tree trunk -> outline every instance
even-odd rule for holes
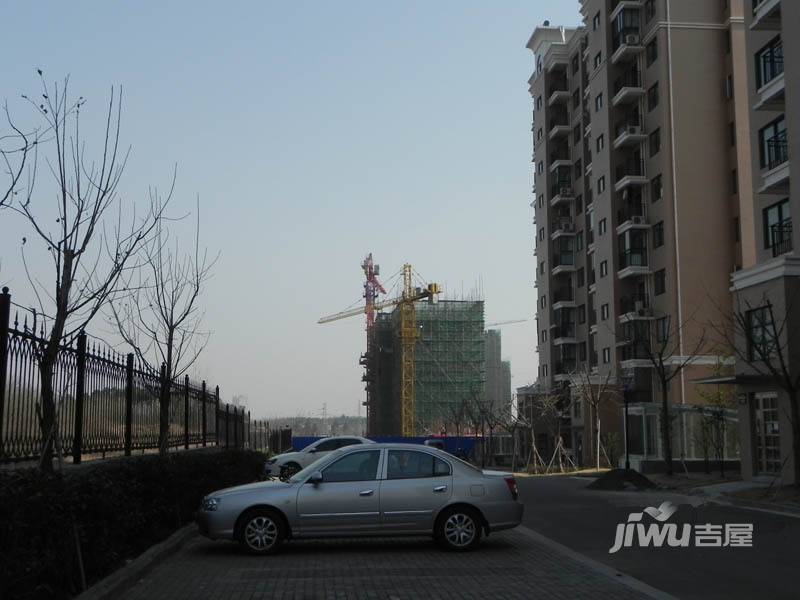
[[[665,462],[666,472],[669,476],[673,475],[672,455],[672,451],[670,433],[671,426],[670,419],[670,413],[668,403],[668,393],[666,380],[662,380],[661,384],[662,390],[662,410],[661,421],[663,458]]]
[[[600,468],[600,446],[601,442],[600,437],[601,434],[600,429],[601,424],[599,410],[599,405],[596,410],[596,454],[597,452],[596,461],[596,469],[599,470]]]
[[[40,425],[43,447],[42,445],[41,468],[46,472],[53,472],[53,467],[54,435],[55,427],[55,398],[53,378],[53,372],[57,354],[53,356],[48,347],[42,357],[39,365],[41,382],[41,414]]]

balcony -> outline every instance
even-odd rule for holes
[[[623,323],[635,320],[648,320],[653,318],[653,312],[650,306],[649,295],[638,293],[620,297],[620,309],[619,322]]]
[[[760,30],[765,31],[774,30],[778,31],[781,30],[781,0],[752,0],[753,18],[750,28],[754,30]]]
[[[553,106],[568,102],[571,96],[566,79],[554,79],[550,88],[550,95],[548,101],[548,106]]]
[[[552,140],[569,135],[571,131],[570,121],[568,113],[564,112],[557,115],[552,118],[549,123],[548,136],[550,140]]]
[[[612,64],[616,64],[633,61],[644,49],[639,32],[637,28],[627,28],[614,35],[612,42],[613,53],[611,57]]]
[[[575,323],[569,322],[557,323],[551,326],[551,335],[554,345],[573,344],[577,343]]]
[[[577,365],[576,361],[573,359],[563,359],[554,363],[554,375],[569,375],[575,372]]]
[[[793,250],[792,233],[793,230],[791,218],[780,223],[772,225],[770,229],[770,247],[772,252],[772,256],[775,257],[785,254]]]
[[[754,110],[773,111],[785,111],[785,85],[784,70],[783,47],[782,42],[778,41],[775,45],[771,45],[756,56],[757,101],[754,105]]]
[[[549,168],[550,172],[554,172],[560,168],[570,168],[572,164],[568,148],[564,146],[550,155],[550,166]]]
[[[647,140],[647,136],[638,119],[619,121],[615,126],[615,137],[613,143],[613,148],[616,149],[639,144]]]
[[[636,70],[631,70],[622,75],[615,80],[613,88],[614,94],[611,105],[616,106],[634,103],[644,96],[645,92],[641,79],[640,73]]]
[[[762,182],[762,186],[758,189],[758,193],[773,194],[784,194],[789,192],[790,180],[787,132],[784,130],[766,141],[766,146],[765,167],[761,174]]]
[[[631,229],[647,229],[650,227],[645,212],[645,207],[643,203],[634,203],[623,207],[617,211],[617,227],[616,229],[618,236]]]
[[[616,0],[611,3],[612,8],[609,14],[609,19],[612,23],[623,10],[640,10],[643,4],[642,0]]]
[[[644,349],[643,350],[639,344],[633,344],[621,347],[619,357],[621,362],[620,366],[622,369],[626,369],[640,367],[652,367],[652,363],[648,358],[647,354]]]
[[[618,271],[618,278],[622,279],[627,277],[650,274],[650,269],[648,263],[648,258],[646,248],[630,248],[620,252],[619,256]]]
[[[576,308],[575,295],[574,289],[570,287],[557,288],[553,293],[552,302],[552,309],[555,311],[563,309],[569,309]]]
[[[566,273],[572,273],[576,271],[575,260],[575,255],[571,251],[558,254],[554,254],[553,265],[551,272],[551,276],[557,276]]]
[[[574,221],[569,216],[557,219],[551,223],[551,239],[555,239],[559,237],[568,236],[576,236],[576,229]]]
[[[645,170],[645,164],[643,160],[635,158],[630,158],[617,166],[615,174],[615,191],[620,192],[629,186],[643,186],[648,184],[648,181]]]
[[[557,181],[551,188],[551,197],[550,204],[554,207],[562,203],[568,203],[574,200],[575,196],[571,181]]]

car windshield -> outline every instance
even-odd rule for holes
[[[325,464],[339,456],[343,453],[341,450],[336,450],[318,458],[290,478],[289,481],[295,483],[305,480],[310,474],[319,469]]]

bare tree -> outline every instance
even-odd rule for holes
[[[594,429],[593,442],[593,451],[596,461],[596,468],[600,469],[601,441],[601,411],[610,403],[617,403],[619,396],[618,387],[612,371],[610,370],[602,374],[594,374],[587,363],[582,363],[581,367],[575,370],[571,375],[572,388],[578,401],[586,404],[589,408],[595,425],[589,430]]]
[[[5,174],[8,178],[8,183],[1,188],[5,191],[0,192],[0,208],[7,206],[19,192],[18,187],[25,172],[29,154],[33,153],[32,168],[29,184],[35,179],[35,170],[36,162],[35,158],[39,136],[39,129],[27,133],[17,126],[10,114],[7,103],[5,103],[3,108],[9,128],[8,133],[0,133],[0,156]]]
[[[731,312],[719,309],[719,320],[711,325],[712,329],[724,344],[732,349],[736,361],[746,365],[756,374],[761,376],[785,392],[789,403],[789,418],[792,430],[792,446],[795,482],[800,487],[800,370],[796,366],[796,359],[790,355],[790,346],[800,333],[797,319],[791,320],[792,313],[798,310],[797,301],[800,294],[796,293],[787,298],[783,317],[777,317],[773,302],[764,294],[756,305],[740,298]]]
[[[724,478],[724,458],[727,436],[727,425],[726,410],[733,408],[735,404],[733,385],[716,383],[711,389],[707,386],[697,386],[697,393],[705,402],[705,406],[698,408],[701,430],[699,434],[699,442],[703,451],[706,471],[710,472],[708,465],[708,454],[713,448],[720,472],[720,476]],[[721,377],[730,373],[731,368],[722,356],[712,370],[712,376]]]
[[[171,240],[163,218],[158,220],[152,237],[142,245],[139,253],[143,267],[135,273],[136,278],[130,294],[120,306],[111,305],[113,319],[121,336],[133,349],[140,360],[154,370],[161,368],[159,401],[160,407],[159,452],[163,455],[167,454],[169,441],[169,412],[172,389],[175,383],[196,361],[208,341],[209,334],[200,330],[203,316],[199,306],[199,299],[204,286],[211,274],[216,258],[209,258],[207,250],[200,250],[199,201],[197,205],[193,250],[181,253],[177,237]],[[152,192],[153,203],[161,209],[162,201]]]
[[[42,102],[28,101],[45,125],[39,129],[48,131],[47,162],[55,187],[55,207],[41,211],[41,202],[33,202],[34,182],[26,187],[23,201],[9,205],[27,220],[39,240],[43,242],[54,263],[54,277],[50,285],[46,285],[29,273],[25,259],[25,238],[23,238],[23,263],[38,303],[42,321],[38,326],[46,332],[36,350],[41,380],[41,407],[39,420],[43,437],[42,464],[44,469],[51,470],[56,427],[56,400],[54,386],[54,372],[62,344],[84,329],[106,303],[118,297],[121,278],[136,266],[135,254],[159,221],[161,208],[150,203],[143,212],[137,214],[136,205],[125,208],[116,191],[125,167],[128,153],[119,150],[121,106],[121,91],[111,91],[105,122],[103,141],[99,161],[87,157],[85,144],[80,127],[80,113],[86,101],[82,96],[73,102],[68,93],[68,79],[50,89],[40,71]]]
[[[672,416],[669,404],[668,391],[669,383],[688,366],[695,362],[706,345],[706,329],[701,328],[688,353],[683,348],[683,338],[687,333],[689,320],[674,323],[670,315],[653,321],[635,321],[627,324],[626,331],[633,349],[640,355],[649,361],[659,385],[661,396],[661,418],[662,450],[668,476],[673,474],[672,438]]]

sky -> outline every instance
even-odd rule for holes
[[[168,188],[173,167],[178,166],[172,209],[175,215],[192,213],[199,195],[201,244],[220,256],[203,296],[204,326],[213,335],[191,375],[219,386],[223,399],[244,395],[253,417],[320,415],[325,403],[329,414],[358,414],[364,395],[358,358],[365,347],[365,320],[361,316],[318,326],[317,318],[350,307],[362,293],[361,260],[370,251],[387,277],[409,261],[426,280],[441,283],[450,298],[480,286],[485,297],[487,322],[528,319],[502,328],[503,358],[511,361],[513,388],[532,383],[536,374],[535,294],[531,194],[531,100],[526,86],[534,61],[525,45],[534,28],[545,20],[570,26],[579,22],[578,0],[431,1],[245,2],[164,1],[128,2],[4,2],[0,55],[4,57],[0,96],[23,123],[30,114],[19,95],[40,93],[39,67],[50,84],[69,74],[71,91],[88,99],[82,112],[89,151],[95,151],[111,85],[123,86],[122,143],[132,150],[118,191],[126,203],[146,201],[148,187]],[[34,298],[20,261],[20,239],[30,233],[24,220],[5,210],[0,215],[0,281],[11,288],[14,302],[30,306]],[[44,248],[31,247],[25,249],[32,274],[46,279],[51,269]],[[111,340],[113,335],[107,323],[91,324],[89,332]],[[34,201],[45,207],[53,201],[44,183]],[[177,237],[189,238],[185,221],[175,227]]]

